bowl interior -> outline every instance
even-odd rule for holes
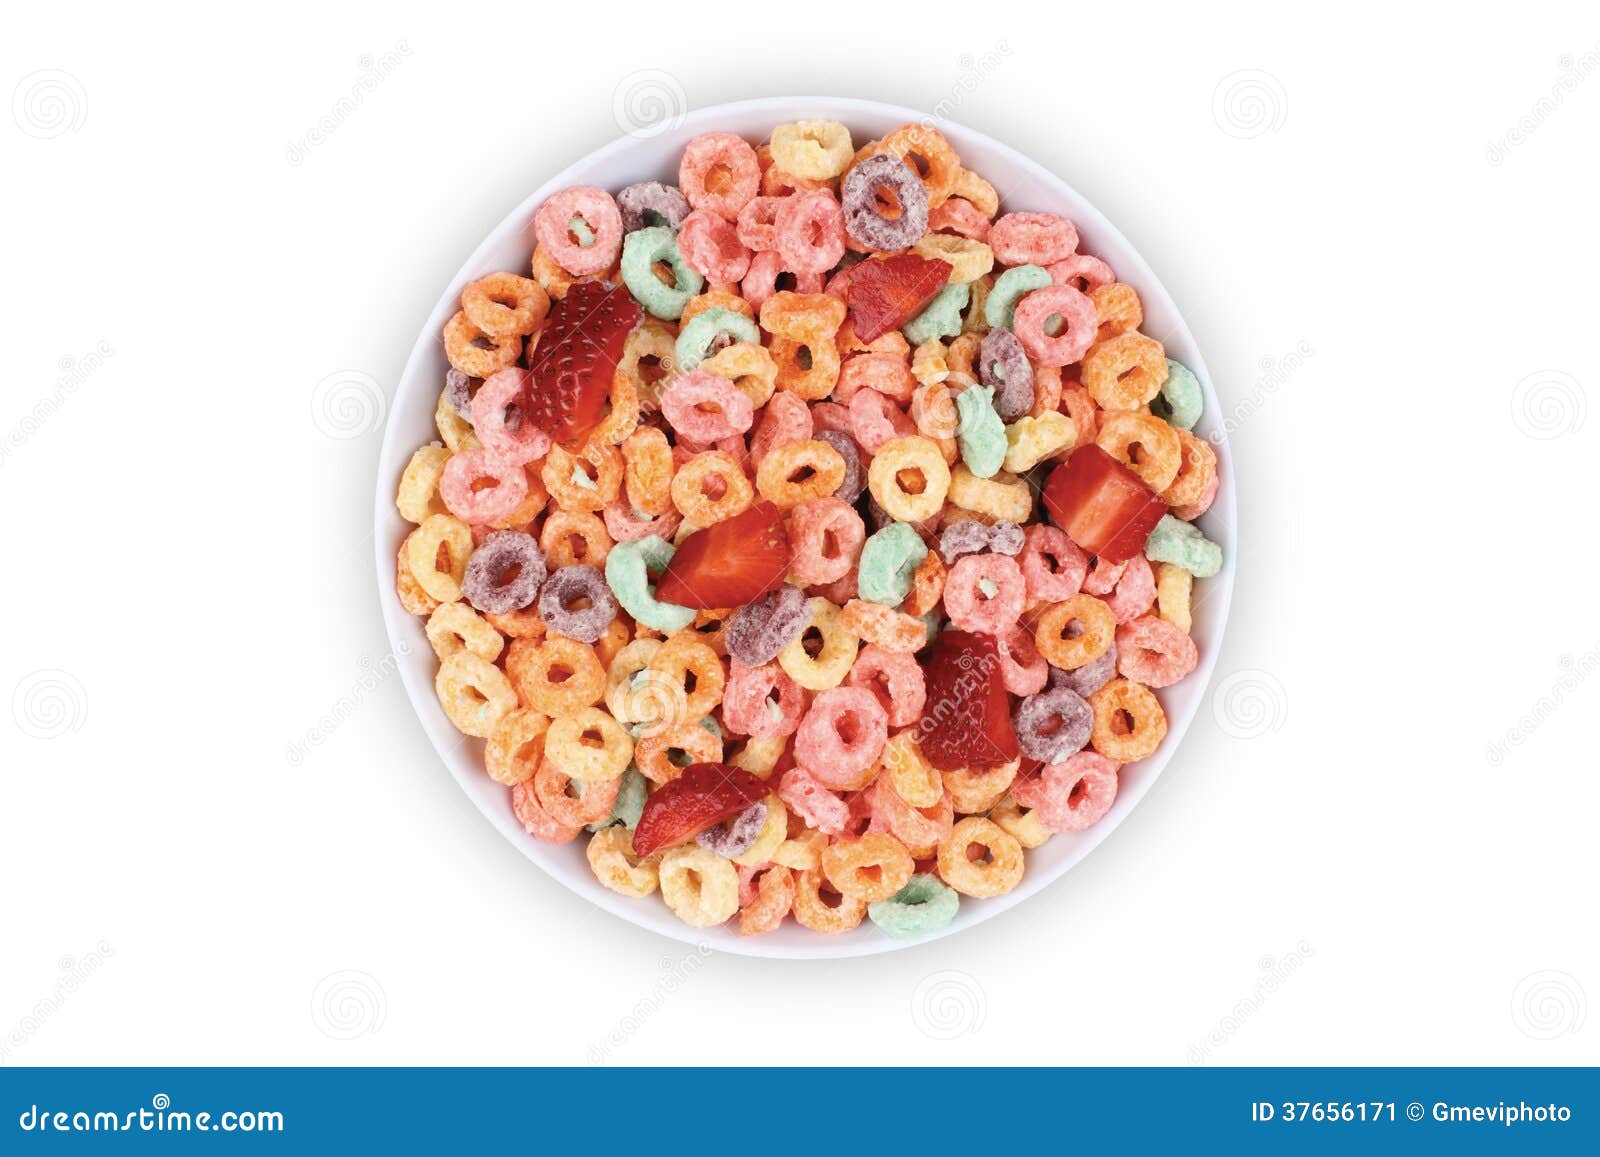
[[[432,417],[448,366],[439,336],[465,284],[494,270],[525,271],[533,246],[531,221],[538,204],[563,187],[581,184],[613,189],[650,177],[675,184],[678,158],[686,141],[705,131],[731,131],[757,142],[777,124],[802,118],[834,119],[846,123],[859,143],[909,122],[933,123],[950,141],[966,165],[987,178],[1002,194],[1002,210],[1043,210],[1067,215],[1079,228],[1081,250],[1105,259],[1121,280],[1137,288],[1146,311],[1143,331],[1163,342],[1170,356],[1193,369],[1205,390],[1205,412],[1195,431],[1225,452],[1219,405],[1200,353],[1170,296],[1125,238],[1070,185],[1020,154],[981,134],[901,107],[840,98],[772,98],[700,109],[654,137],[617,140],[552,177],[504,219],[464,264],[423,326],[395,393],[382,450],[375,505],[375,537],[378,583],[388,632],[408,694],[443,763],[490,821],[544,871],[598,905],[638,925],[684,942],[756,956],[828,958],[875,953],[910,946],[882,935],[867,921],[851,933],[828,938],[788,922],[774,934],[742,939],[731,926],[698,930],[680,923],[657,897],[628,900],[601,887],[587,867],[582,839],[564,847],[542,843],[525,834],[511,813],[508,791],[484,775],[481,742],[460,736],[444,716],[433,691],[435,660],[419,620],[398,605],[392,573],[399,545],[411,528],[396,512],[393,497],[399,476],[414,449],[436,438]],[[1122,768],[1118,797],[1105,819],[1086,832],[1059,836],[1028,854],[1028,870],[1017,890],[992,900],[964,900],[959,916],[940,935],[971,927],[1033,895],[1069,870],[1112,832],[1135,807],[1175,752],[1203,697],[1220,645],[1232,590],[1235,516],[1231,462],[1224,462],[1218,499],[1197,524],[1224,549],[1225,570],[1198,586],[1192,633],[1200,652],[1199,668],[1182,682],[1159,693],[1170,720],[1169,734],[1155,756]]]

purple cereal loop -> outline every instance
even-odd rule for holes
[[[845,464],[844,478],[832,496],[853,505],[865,488],[865,476],[862,466],[859,448],[853,439],[842,431],[828,429],[816,432],[815,438],[828,444],[838,451]]]
[[[1049,671],[1050,686],[1069,689],[1086,699],[1106,685],[1116,675],[1117,649],[1114,640],[1102,655],[1077,669],[1069,670],[1051,667]]]
[[[1020,553],[1025,543],[1024,530],[1016,524],[1005,520],[999,520],[989,528],[988,547],[994,553],[1013,557]]]
[[[1020,700],[1013,712],[1013,722],[1019,747],[1025,756],[1049,763],[1058,763],[1082,749],[1088,743],[1093,727],[1093,711],[1083,697],[1067,687],[1052,687]]]
[[[730,859],[748,852],[758,840],[766,824],[768,809],[766,800],[758,800],[732,819],[715,825],[696,837],[696,843],[702,848],[717,855]]]
[[[546,564],[537,542],[532,536],[520,531],[502,530],[488,534],[470,556],[462,584],[463,593],[469,603],[480,612],[503,614],[523,609],[533,602],[546,575]]]
[[[1032,366],[1020,341],[1009,328],[997,327],[990,329],[980,342],[977,365],[981,383],[995,389],[994,406],[1002,421],[1011,423],[1028,414],[1033,407],[1035,395]]]
[[[539,614],[550,631],[585,643],[593,643],[600,638],[617,615],[618,605],[601,572],[589,564],[573,564],[558,569],[544,582],[538,597]],[[578,608],[572,605],[586,598],[590,606]]]
[[[865,516],[873,534],[898,520],[889,515],[869,493],[866,498],[866,507]]]
[[[758,601],[740,608],[729,618],[724,631],[724,644],[730,656],[746,666],[757,667],[772,661],[794,639],[803,634],[811,619],[810,605],[801,588],[785,585]]]
[[[678,229],[690,211],[687,200],[679,190],[657,181],[644,181],[627,186],[616,195],[615,200],[620,212],[624,231],[629,232],[654,225],[664,225],[674,230]]]
[[[447,371],[445,382],[445,395],[447,403],[462,418],[471,423],[471,399],[477,383],[481,384],[480,379],[474,379],[453,367]]]
[[[927,230],[929,211],[927,192],[918,174],[909,164],[890,154],[875,154],[864,159],[847,174],[841,186],[841,201],[847,235],[866,249],[883,251],[905,249],[916,243]],[[900,208],[899,216],[892,220],[884,216],[877,203],[880,190],[891,189]]]
[[[985,524],[972,520],[967,520],[944,527],[939,542],[939,553],[947,565],[954,563],[961,555],[979,553],[988,547],[990,539],[990,530]]]

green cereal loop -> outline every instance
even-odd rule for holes
[[[640,229],[628,234],[624,241],[620,266],[622,278],[629,291],[653,316],[665,320],[675,320],[680,317],[690,297],[700,293],[704,285],[703,277],[687,265],[678,250],[675,233],[664,225]],[[663,261],[672,269],[675,281],[673,286],[665,285],[655,274],[654,265]]]
[[[1042,267],[1029,264],[1008,269],[996,278],[985,302],[985,320],[991,328],[1012,328],[1014,313],[1017,302],[1026,293],[1052,284],[1051,275]]]
[[[974,384],[961,391],[955,398],[958,415],[957,436],[963,462],[974,476],[985,479],[992,477],[1001,469],[1008,449],[1008,442],[1004,425],[992,403],[994,389]]]
[[[1145,543],[1145,555],[1150,561],[1170,563],[1188,571],[1197,578],[1213,577],[1221,569],[1223,558],[1221,547],[1207,539],[1196,526],[1167,514],[1163,516],[1152,530]]]
[[[902,327],[905,338],[913,347],[937,338],[958,336],[962,332],[963,320],[960,313],[968,304],[969,286],[965,283],[951,283],[939,292],[922,313]]]
[[[1162,418],[1175,428],[1192,430],[1202,413],[1203,399],[1201,386],[1193,372],[1178,362],[1167,359],[1168,376],[1157,397],[1150,404],[1151,413]]]
[[[898,606],[911,593],[913,573],[927,555],[929,549],[909,524],[894,521],[866,539],[859,558],[858,593],[861,599],[888,606]]]
[[[604,820],[587,826],[587,831],[596,832],[619,822],[631,832],[636,827],[646,801],[647,793],[646,781],[634,764],[630,763],[622,777],[610,816]],[[582,781],[573,781],[581,791],[583,786]]]
[[[950,923],[956,915],[959,907],[959,898],[956,892],[944,884],[933,874],[914,875],[902,889],[889,899],[868,904],[868,917],[886,934],[895,939],[913,939],[937,931]]]
[[[721,307],[712,307],[697,314],[682,328],[676,343],[675,352],[678,368],[686,372],[695,368],[707,355],[710,345],[720,332],[728,334],[736,341],[756,345],[761,345],[760,333],[754,322],[743,315]]]
[[[685,628],[694,620],[695,611],[689,608],[657,601],[649,576],[661,574],[674,555],[676,549],[658,536],[650,535],[630,542],[615,544],[607,555],[605,566],[606,581],[621,606],[636,620],[655,630],[669,634]]]

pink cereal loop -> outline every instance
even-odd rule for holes
[[[522,464],[510,461],[483,447],[457,452],[447,462],[439,483],[439,492],[446,506],[455,517],[469,524],[486,524],[505,518],[515,511],[527,495],[529,486],[526,470]],[[476,484],[482,481],[493,483],[480,488]]]
[[[734,658],[730,665],[724,688],[722,710],[723,722],[731,731],[762,739],[783,737],[792,734],[799,725],[806,706],[804,692],[775,662],[751,668]]]
[[[754,419],[754,408],[751,400],[727,379],[707,371],[698,369],[675,378],[661,395],[661,409],[668,422],[679,435],[694,442],[711,443],[739,435],[750,428]]]
[[[806,586],[833,583],[846,577],[857,562],[866,537],[865,524],[853,507],[835,496],[801,502],[790,514],[788,532],[791,551],[790,572],[792,578]]]
[[[788,275],[792,277],[794,292],[805,294],[821,292],[823,284],[821,274],[808,274],[798,275],[785,268],[782,256],[773,250],[756,253],[752,259],[749,271],[740,286],[742,295],[758,313],[762,304],[777,291],[779,278]]]
[[[575,276],[582,277],[607,270],[618,260],[622,241],[622,226],[620,213],[613,199],[604,189],[580,186],[566,189],[544,202],[534,216],[535,237],[560,267]],[[594,237],[587,246],[572,237],[570,226],[574,218],[581,218]]]
[[[1214,473],[1208,482],[1200,497],[1195,503],[1171,508],[1174,517],[1186,521],[1191,521],[1201,516],[1210,508],[1217,494],[1220,484],[1219,476]]]
[[[1153,570],[1143,555],[1136,555],[1129,561],[1109,596],[1104,600],[1113,613],[1118,625],[1128,623],[1145,614],[1155,602],[1157,588]]]
[[[1018,624],[996,636],[1002,680],[1008,692],[1020,696],[1032,695],[1044,689],[1049,679],[1049,665],[1037,651],[1032,632]]]
[[[1016,783],[1011,791],[1017,804],[1035,811],[1044,825],[1057,833],[1085,830],[1104,817],[1114,802],[1118,785],[1117,771],[1120,765],[1095,752],[1082,751],[1059,763],[1046,765],[1040,777]]]
[[[870,643],[860,651],[846,679],[847,686],[865,689],[874,695],[885,712],[889,725],[893,727],[907,727],[921,719],[926,697],[925,673],[912,655],[890,652]]]
[[[679,252],[691,269],[707,278],[714,285],[731,285],[739,282],[748,274],[752,253],[742,242],[735,227],[725,219],[706,210],[695,210],[684,219],[677,237]]]
[[[1173,624],[1152,614],[1116,628],[1117,672],[1129,679],[1152,688],[1162,688],[1176,683],[1193,671],[1198,661],[1197,646],[1191,637]]]
[[[970,554],[961,556],[948,570],[943,596],[946,613],[953,625],[963,630],[997,635],[1018,622],[1026,600],[1025,585],[1020,568],[1013,558],[995,554]],[[992,586],[993,594],[986,593],[985,586]]]
[[[530,422],[525,422],[514,432],[506,426],[507,411],[521,393],[529,375],[527,371],[512,366],[497,372],[484,381],[471,403],[471,418],[473,427],[484,447],[509,461],[524,464],[546,456],[551,445],[550,436]]]
[[[1060,261],[1048,265],[1046,270],[1055,284],[1069,286],[1085,293],[1115,281],[1115,275],[1109,265],[1102,260],[1087,254],[1076,253]]]
[[[561,844],[571,842],[582,830],[577,827],[567,827],[553,818],[537,800],[532,779],[511,787],[511,803],[514,816],[529,834],[543,841]]]
[[[829,788],[849,790],[863,786],[862,775],[871,771],[887,739],[887,715],[873,694],[864,688],[841,686],[817,694],[794,736],[795,760],[820,783]]]
[[[1034,524],[1024,530],[1024,546],[1018,558],[1028,598],[1033,601],[1062,602],[1079,593],[1088,570],[1089,560],[1085,552],[1075,544],[1065,532],[1053,526]]]
[[[960,197],[952,197],[930,212],[928,226],[929,232],[946,232],[980,241],[986,240],[992,228],[992,222],[972,203]]]
[[[776,220],[777,249],[786,267],[797,274],[823,275],[840,261],[846,248],[843,213],[832,193],[822,188],[787,198],[778,210]]]
[[[760,169],[755,150],[736,134],[720,132],[699,135],[688,142],[683,151],[679,172],[679,188],[693,209],[705,209],[729,221],[735,221],[746,204],[757,194],[760,183]]]
[[[789,391],[778,391],[766,404],[760,424],[751,438],[749,452],[752,463],[757,467],[771,451],[783,445],[811,439],[813,432],[812,414],[804,401]]]
[[[1014,312],[1014,332],[1031,358],[1047,366],[1065,366],[1079,361],[1095,341],[1098,330],[1098,312],[1092,300],[1081,292],[1064,285],[1050,285],[1025,294],[1018,303]],[[1045,325],[1053,317],[1060,317],[1064,327],[1058,335],[1051,337]]]
[[[1127,563],[1110,564],[1097,556],[1090,561],[1088,569],[1082,583],[1082,592],[1099,597],[1107,596],[1113,590],[1127,567]]]
[[[769,196],[757,196],[750,200],[738,213],[737,230],[738,239],[745,247],[754,252],[775,251],[777,246],[776,229],[775,225],[777,212],[783,199]]]
[[[683,515],[674,508],[654,517],[642,515],[631,507],[625,498],[620,496],[604,508],[602,516],[608,534],[615,543],[627,542],[654,535],[666,541],[670,541],[681,523]]]
[[[917,434],[916,427],[909,417],[887,396],[874,390],[858,390],[852,397],[849,406],[851,421],[850,434],[868,455],[873,455],[886,443],[897,438]]]
[[[810,408],[814,426],[817,431],[831,430],[846,434],[851,434],[851,417],[848,407],[834,402],[823,401],[812,404]]]
[[[862,389],[875,390],[903,406],[911,402],[917,382],[904,358],[891,353],[856,353],[845,359],[833,395],[838,401],[847,402]]]
[[[988,241],[997,261],[1009,266],[1029,264],[1046,266],[1068,259],[1077,248],[1078,236],[1075,225],[1068,219],[1055,214],[1036,212],[1015,212],[1006,214],[995,221],[989,232]]]
[[[841,798],[823,786],[816,778],[803,768],[795,767],[783,773],[778,788],[779,798],[811,827],[830,835],[841,833],[849,819],[849,808]]]

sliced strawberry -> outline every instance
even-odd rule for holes
[[[769,790],[766,784],[750,772],[719,763],[698,763],[685,768],[680,776],[657,789],[645,804],[633,834],[633,850],[636,857],[647,856],[660,849],[684,843],[719,823],[733,818],[755,803],[765,799]]]
[[[1141,552],[1152,529],[1167,511],[1167,504],[1132,471],[1097,445],[1089,444],[1077,449],[1050,476],[1043,491],[1043,502],[1050,517],[1081,548],[1109,562],[1122,564]]]
[[[701,610],[742,607],[781,587],[789,569],[790,547],[780,510],[771,503],[762,500],[736,516],[690,534],[678,547],[657,585],[656,596],[661,601]]]
[[[856,336],[863,342],[868,343],[915,318],[947,284],[952,270],[950,263],[907,252],[867,260],[852,268],[846,289],[847,300],[853,317]]]
[[[550,308],[529,363],[528,383],[520,403],[524,417],[564,446],[580,442],[604,419],[616,367],[622,356],[625,341],[641,317],[640,307],[624,286],[612,286],[600,281],[578,281]]]
[[[1012,722],[1010,700],[1004,687],[999,653],[992,635],[948,629],[935,638],[923,663],[926,681],[926,698],[919,730],[921,752],[937,770],[998,767],[1020,757]]]

